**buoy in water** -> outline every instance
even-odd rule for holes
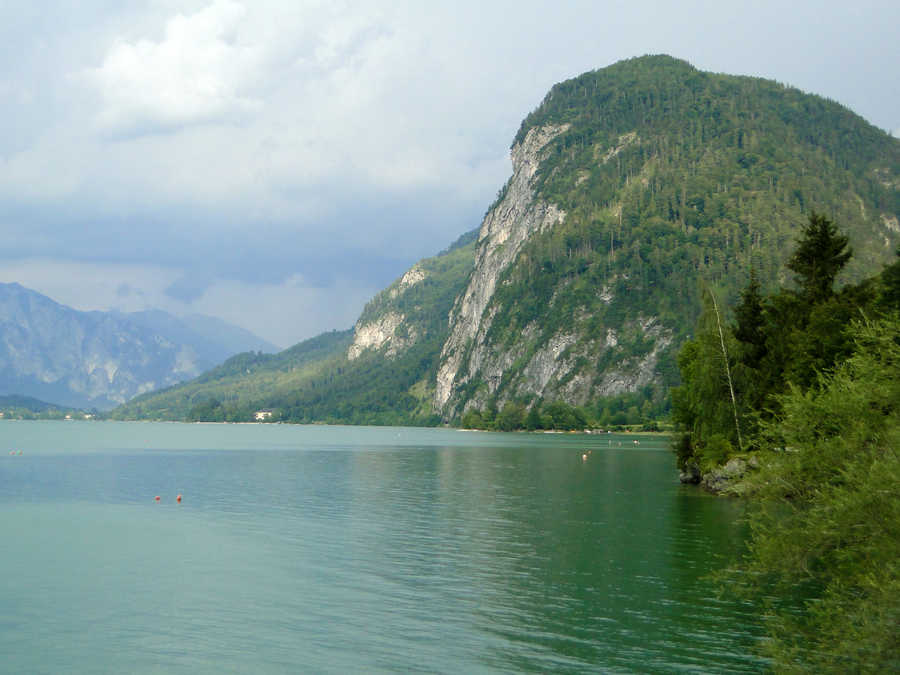
[[[180,494],[178,494],[176,498],[176,502],[181,503],[182,499],[182,495]]]
[[[160,502],[161,499],[158,495],[154,497],[154,499],[156,502]]]

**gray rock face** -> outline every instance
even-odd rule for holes
[[[716,468],[702,475],[702,485],[712,492],[721,493],[731,490],[746,473],[748,469],[748,462],[741,458],[736,457],[731,459],[722,466]]]
[[[486,356],[483,349],[485,334],[490,326],[492,315],[486,312],[500,275],[515,259],[523,244],[534,234],[562,222],[566,213],[554,205],[535,199],[533,181],[541,160],[541,152],[551,140],[568,129],[568,124],[530,129],[524,140],[512,149],[513,174],[503,199],[487,214],[480,230],[474,269],[467,288],[456,301],[450,315],[450,334],[442,350],[435,391],[435,408],[440,411],[445,408],[455,389],[466,382],[478,370]],[[465,352],[472,346],[468,367],[465,372],[460,372]]]
[[[512,151],[513,174],[501,199],[487,214],[480,229],[473,272],[464,291],[456,300],[449,316],[449,335],[443,346],[436,378],[433,406],[447,420],[472,407],[483,408],[489,399],[502,406],[507,400],[529,398],[559,399],[578,406],[601,397],[633,392],[658,379],[657,367],[662,352],[674,341],[671,331],[663,327],[655,316],[631,313],[597,331],[595,316],[586,309],[564,317],[554,303],[568,280],[561,278],[543,316],[527,326],[511,341],[494,340],[492,326],[501,309],[495,299],[498,286],[506,271],[516,264],[521,250],[532,238],[564,222],[566,211],[535,196],[535,177],[549,150],[548,144],[570,127],[566,125],[533,127]],[[637,139],[636,134],[624,134],[600,161],[608,161]],[[607,306],[614,301],[613,276],[597,291],[597,297]],[[548,334],[546,325],[563,326]]]
[[[354,339],[348,350],[347,356],[350,361],[355,360],[365,351],[369,349],[376,350],[386,346],[385,356],[389,358],[394,356],[402,349],[415,342],[417,335],[415,328],[406,326],[406,334],[403,338],[399,335],[400,329],[404,326],[405,316],[392,311],[366,323],[358,323],[354,329]]]
[[[699,465],[696,462],[692,461],[687,463],[684,470],[680,471],[679,477],[681,484],[696,484],[700,483],[702,475]]]
[[[383,292],[373,301],[377,307],[374,311],[364,312],[354,327],[354,339],[348,350],[347,356],[352,362],[368,350],[378,350],[386,347],[384,356],[391,358],[417,341],[420,331],[417,325],[408,321],[405,314],[391,308],[392,302],[402,298],[411,288],[425,280],[428,276],[421,263],[417,263]]]
[[[210,356],[209,341],[198,336],[191,342],[174,339],[147,327],[149,319],[145,314],[132,321],[128,315],[114,312],[81,312],[59,304],[40,294],[16,284],[0,284],[0,394],[22,394],[66,406],[109,408],[142,393],[177,383],[196,376],[217,362],[221,346]],[[167,318],[166,325],[179,327],[181,338],[188,333],[188,328],[170,315],[161,313]]]

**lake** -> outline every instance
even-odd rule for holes
[[[762,670],[751,649],[762,634],[752,607],[717,593],[704,576],[738,554],[745,538],[740,501],[712,497],[680,483],[665,438],[621,435],[502,434],[436,429],[150,423],[0,421],[0,671],[19,673],[128,673],[443,672],[733,672]]]

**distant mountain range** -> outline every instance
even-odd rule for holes
[[[873,276],[892,260],[900,238],[900,142],[839,104],[769,80],[704,72],[667,55],[629,59],[555,85],[521,126],[511,146],[512,174],[476,233],[444,253],[416,264],[368,304],[351,335],[325,335],[268,359],[236,359],[190,383],[138,398],[113,414],[125,418],[251,420],[254,409],[271,408],[274,420],[396,424],[460,423],[467,414],[493,428],[517,428],[527,417],[536,424],[575,428],[591,417],[601,425],[635,423],[665,415],[670,387],[678,382],[677,351],[693,331],[705,289],[713,289],[727,305],[736,299],[754,270],[766,290],[786,282],[783,266],[812,210],[827,215],[849,238],[855,253],[842,279],[856,281]]]
[[[278,352],[276,347],[247,331],[215,318],[196,315],[180,318],[158,310],[130,313],[75,310],[16,283],[0,285],[0,395],[23,395],[69,407],[109,409],[137,395],[193,378],[235,353],[247,351]]]

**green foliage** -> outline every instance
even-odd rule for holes
[[[561,401],[542,402],[537,401],[529,407],[520,402],[508,402],[498,411],[494,402],[490,403],[484,411],[472,407],[462,415],[461,423],[464,428],[504,431],[525,430],[531,431],[540,430],[583,430],[594,425],[586,409],[578,406],[573,406]]]
[[[682,469],[689,458],[695,459],[701,467],[710,467],[726,458],[725,450],[739,446],[735,418],[729,391],[726,364],[739,374],[735,358],[741,351],[739,344],[730,332],[726,332],[726,347],[723,353],[712,302],[712,289],[704,297],[704,309],[699,321],[694,339],[685,343],[678,355],[678,363],[683,384],[672,389],[672,419],[684,436],[679,443],[689,443],[692,450],[688,453],[685,448],[678,452]],[[739,423],[748,415],[743,400],[739,412]],[[738,380],[737,390],[740,390],[744,377]]]
[[[896,314],[876,321],[855,323],[850,332],[854,342],[853,354],[830,374],[821,374],[817,386],[806,391],[794,386],[780,398],[783,416],[764,425],[763,436],[783,450],[767,455],[761,470],[750,479],[757,496],[749,555],[728,577],[752,597],[788,596],[796,598],[795,604],[773,605],[767,613],[772,639],[765,646],[779,670],[814,672],[895,672],[900,666],[900,604],[896,601],[900,590],[900,319]]]
[[[737,424],[727,384],[726,363],[717,331],[707,305],[698,324],[694,339],[686,343],[679,354],[678,361],[683,384],[673,390],[673,419],[682,431],[688,433],[693,450],[689,454],[702,466],[709,466],[723,459],[720,444],[714,449],[705,447],[716,434],[739,449],[738,428],[749,438],[751,448],[761,443],[756,433],[760,422],[772,419],[782,407],[779,396],[792,386],[802,391],[817,387],[820,374],[828,372],[852,353],[855,344],[846,329],[858,318],[879,313],[877,281],[869,280],[834,291],[833,286],[837,274],[847,261],[846,240],[828,219],[812,214],[789,264],[798,272],[797,289],[783,288],[767,297],[762,297],[754,274],[734,312],[735,320],[725,336],[727,362],[733,376]]]
[[[822,215],[813,212],[803,230],[800,241],[793,254],[786,264],[787,268],[796,273],[795,281],[803,298],[809,305],[823,301],[832,295],[834,282],[838,274],[851,258],[852,253],[848,246],[848,238],[840,233],[835,225]]]
[[[757,602],[780,597],[779,602],[769,602],[766,617],[772,637],[764,646],[778,670],[806,672],[888,672],[900,667],[900,645],[896,633],[900,612],[895,593],[900,589],[900,352],[900,314],[884,309],[885,276],[833,291],[834,278],[847,261],[846,241],[828,220],[813,214],[789,263],[798,276],[795,290],[783,288],[764,299],[754,278],[743,293],[725,344],[734,375],[739,421],[761,468],[744,479],[743,489],[755,495],[751,542],[746,560],[723,576]],[[674,447],[680,467],[696,462],[704,472],[722,464],[735,454],[735,424],[723,378],[724,358],[708,308],[703,312],[694,338],[678,353],[683,385],[673,392],[673,417],[681,431]]]
[[[759,368],[766,353],[766,341],[764,308],[760,285],[754,270],[751,269],[750,283],[741,293],[740,300],[734,311],[735,322],[732,332],[740,344],[740,362],[749,368],[754,369]]]
[[[888,310],[900,311],[900,259],[892,264],[886,267],[882,273],[882,286],[879,299],[880,304]],[[898,247],[896,252],[899,259],[900,257],[900,247]]]

